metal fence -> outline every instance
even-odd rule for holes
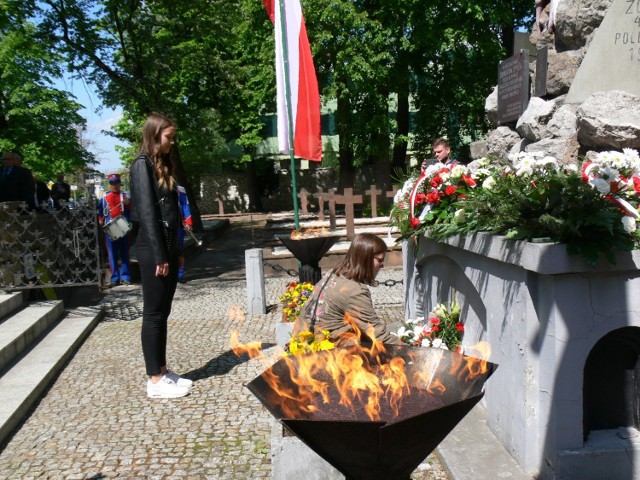
[[[28,210],[25,204],[18,202],[8,202],[0,204],[0,288],[7,290],[22,290],[26,289],[99,285],[101,278],[99,239],[96,200],[90,197],[72,205],[68,204],[58,210],[47,209],[40,211]]]

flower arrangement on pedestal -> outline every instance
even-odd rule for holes
[[[442,240],[457,234],[471,234],[479,232],[489,232],[520,240],[543,239],[550,242],[566,243],[569,253],[581,255],[594,266],[601,254],[614,263],[616,250],[631,250],[640,246],[640,232],[635,226],[639,219],[638,206],[640,202],[640,158],[635,150],[625,149],[621,152],[612,151],[595,154],[580,165],[563,165],[553,158],[537,153],[522,152],[512,156],[508,161],[477,160],[466,166],[457,165],[447,172],[447,167],[440,165],[428,168],[422,175],[409,177],[395,198],[390,220],[391,225],[397,226],[403,240],[423,233],[436,240]]]
[[[301,283],[297,282],[292,282],[288,284],[287,289],[283,294],[279,296],[279,300],[283,305],[283,322],[295,322],[308,299],[310,298],[314,288],[314,285],[308,282]]]
[[[448,305],[442,304],[438,304],[430,314],[426,318],[422,317],[406,320],[395,334],[405,343],[412,346],[430,347],[447,349],[461,353],[463,350],[461,344],[464,326],[460,319],[460,308],[456,301],[452,300]]]

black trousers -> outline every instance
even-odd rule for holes
[[[171,307],[178,280],[177,232],[175,237],[174,247],[169,258],[169,274],[164,277],[155,275],[156,267],[151,251],[142,234],[138,236],[135,246],[135,252],[140,268],[142,282],[143,302],[143,318],[141,332],[141,341],[147,376],[157,375],[161,373],[161,368],[167,365],[166,353],[167,339],[167,320],[171,311]]]

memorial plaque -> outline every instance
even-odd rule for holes
[[[598,28],[572,83],[565,102],[575,104],[583,103],[589,96],[597,91],[606,91],[619,90],[636,95],[640,95],[640,0],[613,0],[599,28]]]
[[[547,91],[547,84],[546,84],[548,68],[548,44],[536,51],[536,58],[535,90],[534,96],[539,97],[546,95]]]
[[[500,124],[511,122],[517,120],[525,110],[528,104],[529,98],[529,52],[522,49],[519,53],[508,59],[500,62],[498,76],[498,120]]]

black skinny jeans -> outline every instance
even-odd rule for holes
[[[167,365],[166,355],[167,337],[167,323],[178,279],[177,230],[172,243],[174,247],[169,259],[169,273],[166,277],[156,275],[156,266],[148,244],[145,240],[144,235],[139,235],[136,241],[135,250],[141,273],[143,298],[143,319],[141,331],[141,341],[147,376],[159,375],[162,367]]]

